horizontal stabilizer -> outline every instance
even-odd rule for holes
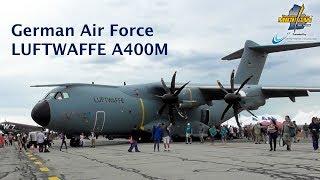
[[[310,48],[320,46],[320,42],[316,42],[314,43],[306,43],[290,44],[272,45],[267,45],[265,46],[255,45],[247,47],[254,51],[257,52],[265,54],[276,52],[286,51],[298,49]],[[244,49],[241,49],[237,51],[222,58],[222,60],[232,60],[236,59],[241,58],[243,53]]]
[[[291,44],[273,45],[262,46],[248,47],[251,49],[255,51],[261,52],[262,53],[269,53],[285,51],[293,50],[298,49],[310,48],[320,46],[320,42],[315,42],[317,43],[309,43]]]

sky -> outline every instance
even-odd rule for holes
[[[293,0],[276,0],[260,1],[254,0],[222,1],[202,0],[204,1],[168,0],[155,1],[141,0],[134,1],[126,0],[106,0],[102,1],[72,0],[67,1],[61,0],[52,1],[36,0],[25,1],[19,0],[4,1],[0,9],[0,42],[0,121],[12,121],[33,124],[30,114],[32,108],[51,88],[30,88],[30,85],[73,82],[121,85],[125,81],[129,84],[159,82],[161,77],[169,81],[174,71],[178,71],[177,81],[182,82],[202,83],[210,85],[216,85],[216,79],[228,85],[231,69],[236,69],[240,61],[220,61],[221,58],[243,47],[245,41],[249,39],[264,45],[271,44],[272,37],[276,34],[283,34],[287,32],[288,24],[277,24],[277,18],[283,14],[287,14],[294,3],[305,4],[305,12],[314,17],[311,27],[305,28],[307,32],[317,37],[320,31],[320,1],[316,0],[301,1]],[[11,55],[11,44],[23,42],[91,42],[126,43],[133,42],[168,43],[168,56],[15,56]],[[310,49],[270,54],[260,80],[260,85],[285,86],[307,86],[320,87],[319,60],[319,48]],[[67,26],[80,27],[86,24],[94,24],[107,27],[114,22],[127,27],[134,26],[151,26],[154,30],[154,36],[141,38],[133,37],[55,37],[14,37],[11,33],[12,26],[19,23],[26,27],[57,26]],[[312,93],[308,98],[297,98],[297,103],[292,103],[288,98],[267,100],[267,104],[254,112],[259,115],[270,114],[282,117],[287,114],[297,118],[301,121],[317,114],[320,110],[319,102],[320,94]],[[250,115],[243,113],[243,118]]]

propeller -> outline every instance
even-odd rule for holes
[[[242,97],[240,93],[239,93],[244,86],[248,83],[253,76],[248,77],[240,86],[235,92],[234,83],[234,76],[235,70],[233,70],[231,74],[230,82],[231,86],[230,92],[227,91],[220,82],[221,81],[217,81],[218,84],[221,89],[225,94],[224,99],[225,101],[228,105],[223,112],[221,117],[221,121],[223,119],[226,113],[231,107],[233,108],[233,112],[238,126],[241,131],[241,126],[239,122],[239,118],[238,115],[240,111],[240,109],[243,109],[250,113],[253,116],[258,117],[252,113],[246,106],[242,105],[241,101]]]
[[[161,115],[166,107],[168,107],[168,113],[170,122],[173,123],[175,122],[174,111],[174,110],[178,112],[178,113],[182,118],[186,118],[185,114],[184,116],[183,114],[178,107],[179,107],[179,100],[178,96],[180,93],[184,88],[190,81],[186,83],[178,89],[176,90],[175,86],[176,72],[177,74],[176,70],[173,75],[171,80],[171,84],[170,88],[169,88],[161,77],[161,80],[162,86],[165,91],[165,94],[161,96],[159,95],[155,95],[158,97],[162,99],[163,104],[160,109],[159,108],[158,114]]]

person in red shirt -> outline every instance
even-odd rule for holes
[[[4,147],[4,145],[5,141],[2,133],[0,133],[0,148]]]

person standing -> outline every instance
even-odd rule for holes
[[[3,148],[5,143],[5,140],[2,132],[0,132],[0,148]]]
[[[185,130],[186,140],[186,144],[191,144],[192,142],[192,128],[190,123],[187,123],[186,129]]]
[[[27,145],[26,147],[27,141],[27,134],[26,133],[22,133],[22,146],[26,152],[27,149]]]
[[[50,147],[50,149],[53,143],[53,133],[49,131],[47,137],[48,147]]]
[[[303,127],[303,129],[304,139],[308,139],[309,133],[309,127],[306,122]]]
[[[173,141],[173,125],[171,122],[167,128],[169,133],[170,143],[174,142]]]
[[[61,141],[60,152],[62,149],[63,145],[65,145],[65,149],[67,150],[66,135],[63,133],[61,133]]]
[[[162,129],[159,123],[158,125],[153,127],[152,136],[154,143],[154,153],[156,149],[156,146],[159,153],[160,140],[161,141],[163,134]]]
[[[43,148],[45,139],[45,137],[44,133],[40,131],[37,135],[37,143],[39,146],[39,152],[43,152]]]
[[[128,150],[128,152],[132,152],[133,148],[135,148],[135,152],[140,152],[138,148],[139,132],[136,125],[135,127],[134,125],[134,127],[131,132],[131,138],[130,136],[131,141],[130,142],[130,146]]]
[[[168,132],[169,132],[169,136],[170,140],[169,144],[173,142],[173,139],[172,141],[173,138],[172,139],[173,134],[173,126],[172,128],[173,124],[171,122],[167,128]]]
[[[231,141],[234,137],[233,135],[234,133],[234,129],[230,124],[229,130],[229,134]]]
[[[255,144],[260,144],[262,139],[262,136],[261,125],[262,124],[258,123],[254,125],[253,129],[255,137]]]
[[[30,145],[32,146],[32,150],[34,148],[37,148],[37,132],[29,132],[28,138],[30,142]]]
[[[204,127],[201,123],[199,129],[199,135],[200,143],[204,143]]]
[[[14,138],[12,134],[13,133],[9,133],[8,138],[10,146],[14,145],[13,144],[13,138]]]
[[[276,151],[276,145],[278,134],[278,126],[277,128],[276,120],[274,119],[272,119],[270,124],[267,128],[267,132],[269,136],[270,151]]]
[[[218,132],[215,126],[213,124],[212,126],[209,130],[210,135],[211,139],[213,145],[214,144],[215,136],[216,136]]]
[[[292,121],[294,128],[295,134],[293,138],[294,138],[294,143],[297,143],[298,127],[296,123],[296,121]]]
[[[222,126],[221,129],[221,131],[220,131],[222,143],[226,144],[227,139],[228,129],[226,126]]]
[[[83,147],[84,145],[84,133],[81,133],[80,138],[80,147]]]
[[[4,140],[5,146],[8,146],[9,144],[8,135],[6,133],[4,136]]]
[[[313,117],[312,120],[311,124],[309,126],[310,131],[312,139],[314,151],[318,150],[319,148],[318,142],[319,138],[319,131],[320,127],[319,122],[318,122],[316,117]]]
[[[285,121],[283,122],[283,126],[282,137],[284,142],[287,146],[287,151],[291,151],[291,147],[292,139],[295,135],[295,129],[293,123],[292,123],[290,118],[287,114],[287,116],[285,116]]]
[[[96,142],[96,136],[94,132],[91,132],[91,147],[94,148],[95,148]]]
[[[170,134],[169,130],[171,126],[171,124],[168,126],[163,123],[162,124],[162,128],[161,126],[162,130],[162,135],[164,146],[164,151],[170,151]]]
[[[16,139],[18,143],[19,152],[22,152],[22,139],[20,134],[17,134],[17,139]]]

